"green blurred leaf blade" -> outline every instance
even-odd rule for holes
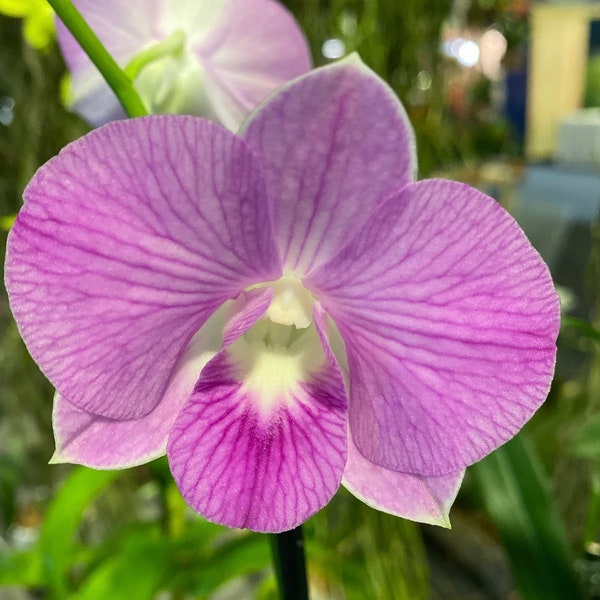
[[[573,564],[573,559],[562,521],[550,492],[548,481],[536,452],[522,433],[473,467],[472,472],[477,480],[485,506],[501,537],[523,600],[577,600],[584,597]]]
[[[600,458],[600,412],[589,418],[585,424],[581,427],[572,441],[570,447],[571,454],[578,457],[596,460]]]
[[[92,572],[77,593],[73,595],[74,600],[104,600],[108,598],[124,598],[128,600],[152,600],[163,584],[171,565],[172,545],[163,537],[159,527],[148,527],[144,529],[137,528],[129,531],[120,548]]]
[[[65,594],[67,589],[66,582],[67,573],[70,563],[70,558],[76,546],[75,535],[83,517],[85,510],[96,497],[104,490],[120,475],[123,471],[97,471],[84,467],[75,467],[65,481],[48,508],[41,528],[39,542],[48,583],[58,597]]]
[[[3,550],[0,554],[0,586],[42,587],[44,580],[41,556],[37,545],[27,551],[9,550]]]

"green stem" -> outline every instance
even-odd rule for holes
[[[271,547],[276,575],[279,587],[281,600],[309,600],[307,583],[303,536],[301,525],[294,530],[271,535]]]
[[[180,56],[183,51],[185,45],[186,39],[184,32],[179,30],[173,33],[170,37],[150,47],[133,58],[124,69],[125,74],[133,81],[137,78],[140,72],[148,65],[162,58],[169,56]]]
[[[595,470],[592,476],[592,487],[585,525],[584,532],[584,545],[597,539],[598,532],[598,528],[600,521],[600,466],[596,464]]]
[[[149,114],[147,109],[134,87],[131,80],[114,60],[74,6],[70,0],[47,0],[63,22],[98,69],[121,103],[125,111],[129,117],[143,116]]]

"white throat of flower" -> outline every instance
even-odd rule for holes
[[[263,284],[259,287],[271,287],[274,292],[274,297],[264,316],[247,332],[232,345],[229,351],[239,377],[245,389],[253,399],[254,405],[265,418],[282,406],[293,408],[295,395],[294,391],[298,385],[309,380],[311,375],[324,363],[325,357],[312,316],[313,298],[296,277],[286,276],[273,283]]]

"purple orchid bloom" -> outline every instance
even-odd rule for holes
[[[136,87],[152,113],[185,113],[208,117],[235,131],[247,115],[270,93],[282,84],[308,71],[311,65],[309,50],[303,34],[290,13],[275,0],[74,0],[75,5],[104,45],[121,67],[138,65],[132,70]],[[114,94],[90,60],[62,23],[57,21],[58,40],[71,75],[71,103],[73,110],[95,126],[126,116]]]
[[[56,388],[54,423],[57,446],[54,462],[75,462],[98,468],[120,468],[142,463],[167,453],[174,478],[187,502],[209,521],[271,533],[293,528],[327,504],[341,483],[364,502],[380,510],[418,521],[445,525],[465,469],[513,436],[545,399],[553,375],[560,306],[547,268],[514,220],[493,199],[464,184],[438,179],[415,182],[415,143],[404,109],[391,90],[355,55],[290,82],[250,115],[238,136],[212,122],[191,116],[154,116],[111,123],[70,144],[39,170],[25,191],[25,203],[9,236],[5,276],[12,309],[29,351]]]

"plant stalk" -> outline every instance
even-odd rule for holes
[[[128,116],[133,117],[148,115],[148,110],[133,85],[132,81],[119,66],[105,48],[70,0],[47,0],[58,16],[69,30],[100,72],[119,100]]]
[[[281,600],[309,600],[302,526],[298,526],[296,529],[271,535],[271,547],[276,575],[280,592]]]

